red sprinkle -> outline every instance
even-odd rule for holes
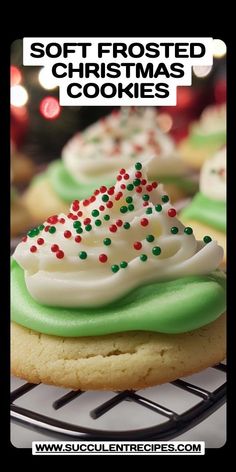
[[[126,171],[123,167],[122,169],[120,169],[119,173],[122,175],[126,173]]]
[[[125,184],[121,184],[120,187],[122,190],[126,189],[126,185]]]
[[[33,253],[35,253],[37,251],[37,247],[33,245],[33,246],[30,247],[30,251]]]
[[[38,246],[39,245],[43,245],[44,243],[44,239],[42,238],[38,238],[37,241]]]
[[[168,215],[171,217],[175,217],[176,215],[176,210],[173,208],[172,208],[168,210]]]
[[[93,195],[92,195],[89,200],[91,204],[92,203],[96,200],[96,197]]]
[[[75,240],[77,243],[81,242],[81,236],[79,235],[78,234],[75,238]]]
[[[103,193],[105,193],[107,191],[107,187],[105,186],[101,186],[100,188],[100,192]]]
[[[59,259],[65,258],[64,257],[64,252],[61,250],[60,250],[56,253],[56,257]]]
[[[139,171],[138,171],[135,173],[135,177],[139,179],[142,177],[142,173]]]
[[[50,216],[47,220],[48,223],[52,224],[56,224],[58,221],[58,215],[54,215]]]
[[[138,241],[134,243],[134,246],[133,244],[134,249],[139,250],[142,248],[142,243]]]
[[[82,217],[83,216],[83,212],[82,211],[78,211],[77,213],[78,217]]]
[[[142,152],[143,150],[143,146],[136,144],[134,146],[135,151],[138,152]]]
[[[115,197],[116,202],[117,201],[121,199],[119,198],[122,198],[123,194],[122,192],[118,192]]]
[[[53,252],[57,252],[59,250],[59,246],[57,244],[53,244],[51,247],[51,251]]]
[[[146,185],[147,184],[147,180],[146,179],[142,179],[141,183],[142,185]]]
[[[60,218],[59,221],[60,223],[64,224],[65,223],[65,219],[64,218]]]
[[[47,232],[49,231],[50,226],[48,224],[46,227],[45,225],[44,231]]]
[[[113,202],[112,201],[108,201],[106,204],[107,209],[108,208],[112,208],[113,206]]]
[[[121,227],[123,223],[121,219],[119,219],[116,221],[116,225],[119,227]]]
[[[117,226],[113,224],[113,226],[112,224],[109,228],[110,232],[116,232],[117,230]]]
[[[22,238],[22,242],[26,242],[27,240],[27,236],[25,236]]]
[[[127,172],[124,176],[124,179],[127,180],[128,180],[130,176],[129,175]]]
[[[104,205],[100,205],[99,208],[100,211],[104,211],[105,209]]]
[[[153,183],[152,181],[152,186],[155,190],[156,187],[157,189],[158,183],[154,181]]]
[[[78,216],[73,214],[71,214],[70,218],[73,220],[78,220]]]
[[[97,188],[94,192],[94,195],[97,196],[100,192]]]
[[[88,217],[89,218],[85,218],[83,222],[85,226],[86,225],[87,225],[91,223],[91,219]]]
[[[148,201],[144,201],[143,204],[144,208],[145,207],[149,205],[149,202]]]
[[[122,180],[122,176],[120,175],[117,176],[117,181],[121,181]]]
[[[141,193],[142,191],[142,190],[141,186],[137,186],[139,187],[136,187],[136,191],[137,193]]]
[[[103,263],[107,262],[107,258],[108,259],[106,254],[100,254],[99,256],[99,260],[102,264]]]
[[[110,195],[113,195],[115,190],[114,187],[110,187],[107,192],[109,196]]]
[[[77,200],[75,200],[72,205],[73,211],[78,211],[79,209],[79,201]]]
[[[71,231],[67,230],[64,232],[64,237],[68,239],[72,236],[72,235]]]
[[[149,222],[147,218],[142,218],[140,223],[141,223],[142,226],[146,226],[150,223]]]
[[[89,204],[89,200],[85,199],[83,202],[83,206],[88,206]]]
[[[149,184],[146,186],[146,190],[149,192],[150,192],[154,189],[153,188],[151,184]]]

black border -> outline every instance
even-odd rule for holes
[[[9,261],[10,247],[10,139],[10,105],[9,77],[10,61],[10,46],[13,41],[24,36],[43,36],[54,37],[50,34],[38,34],[34,31],[11,34],[2,41],[4,48],[1,58],[1,99],[0,104],[2,108],[0,124],[1,128],[1,136],[5,138],[0,140],[3,171],[1,186],[2,193],[1,206],[2,211],[0,236],[2,240],[1,248],[2,248],[3,261],[1,265],[2,286],[2,295],[4,302],[4,306],[2,310],[1,331],[0,329],[2,359],[0,363],[2,385],[1,390],[1,426],[4,433],[2,437],[2,450],[16,456],[31,455],[31,449],[16,449],[10,442],[10,412],[9,403],[10,381],[10,354],[9,341],[10,337],[9,320],[10,278],[10,266]],[[141,34],[146,37],[155,36],[180,36],[184,37],[211,36],[223,39],[227,45],[227,117],[228,121],[227,132],[228,168],[227,172],[228,186],[227,214],[228,218],[228,261],[228,318],[227,322],[228,344],[228,382],[227,437],[226,444],[220,449],[206,449],[206,455],[226,455],[233,447],[233,434],[234,424],[233,420],[234,410],[233,380],[234,366],[234,354],[236,326],[235,314],[230,301],[234,287],[233,269],[236,258],[235,251],[235,243],[236,239],[234,235],[235,229],[234,218],[235,208],[233,190],[235,185],[234,178],[234,162],[236,154],[235,125],[236,120],[234,103],[235,87],[233,69],[235,55],[234,38],[230,39],[229,34],[224,32],[222,17],[222,26],[216,33],[211,26],[213,20],[212,16],[207,29],[199,34],[198,28],[196,35],[191,27],[188,35],[181,30],[175,31],[171,30],[171,34],[167,31],[161,34],[159,26],[150,28],[147,35]],[[116,35],[113,27],[110,28],[112,34],[104,34],[100,27],[97,35],[94,30],[92,36],[102,36],[106,37],[113,36],[141,36],[140,32],[144,32],[140,24],[134,35],[122,33],[118,27]],[[89,33],[83,34],[78,23],[78,28],[74,28],[75,33],[66,35],[63,30],[63,36],[67,37],[79,35],[86,37]],[[127,33],[131,33],[127,27]],[[167,18],[163,18],[164,23]],[[8,252],[5,248],[9,248]]]

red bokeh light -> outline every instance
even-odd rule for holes
[[[57,118],[60,114],[61,110],[58,99],[55,99],[57,98],[51,96],[47,96],[40,102],[40,106],[39,108],[40,112],[45,119],[52,120]]]
[[[20,70],[15,66],[12,65],[10,68],[10,78],[11,86],[19,85],[22,79],[22,75]]]

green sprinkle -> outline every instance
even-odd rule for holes
[[[152,251],[153,255],[157,256],[161,254],[161,248],[157,246],[153,247]]]
[[[131,196],[128,196],[126,199],[126,201],[128,204],[132,203],[133,199]]]
[[[111,268],[112,272],[115,273],[119,271],[119,266],[117,265],[112,265]]]
[[[154,236],[150,234],[150,236],[149,234],[146,238],[147,242],[153,242],[155,238]]]
[[[152,208],[147,208],[146,213],[147,214],[152,214]]]
[[[142,164],[138,162],[135,164],[135,169],[137,170],[141,170],[142,168]]]
[[[34,228],[28,232],[27,235],[30,237],[34,237],[38,235],[39,234],[39,230],[38,228]]]
[[[126,213],[128,210],[129,209],[125,206],[121,206],[120,208],[120,212],[122,213]]]
[[[100,219],[96,219],[98,220],[95,220],[95,225],[97,226],[101,226],[102,222]]]
[[[102,201],[105,202],[107,202],[109,200],[109,196],[106,194],[105,193],[102,197]]]
[[[140,179],[136,178],[138,179],[134,179],[133,184],[135,186],[139,186],[141,182]]]
[[[148,201],[150,198],[151,197],[147,194],[144,194],[142,197],[142,198],[144,201]]]
[[[203,240],[206,244],[212,241],[212,238],[209,236],[204,236]]]
[[[73,223],[73,227],[76,228],[82,227],[81,226],[81,222],[80,221],[76,221]]]
[[[79,254],[80,259],[85,260],[87,257],[87,253],[85,251],[81,251]]]
[[[167,203],[169,200],[169,199],[168,195],[163,195],[162,197],[162,201],[163,203]]]
[[[134,189],[134,185],[130,183],[130,184],[127,185],[127,189],[128,191],[132,191]]]
[[[56,231],[56,227],[55,226],[51,226],[49,229],[49,233],[54,234]]]
[[[95,217],[97,217],[99,215],[99,211],[95,209],[92,211],[92,216]]]
[[[194,232],[193,231],[191,227],[187,227],[184,229],[184,233],[188,235],[190,235]]]
[[[135,210],[134,209],[134,205],[133,204],[129,204],[128,206],[128,210],[131,211]]]
[[[108,215],[104,215],[104,219],[105,221],[109,221],[110,219],[110,215],[106,214]]]
[[[89,224],[85,226],[85,230],[89,232],[90,231],[92,230],[92,226]]]
[[[161,212],[162,210],[162,205],[158,204],[155,206],[155,210],[158,212]]]
[[[39,226],[38,225],[38,230],[41,231],[43,230],[45,226],[43,224]]]
[[[173,234],[177,234],[179,230],[177,227],[172,227],[171,230],[172,235]]]
[[[123,261],[120,263],[120,267],[122,268],[126,268],[128,265],[129,264],[125,261]]]
[[[108,246],[109,245],[111,244],[111,239],[109,238],[105,238],[103,241],[104,245]]]
[[[140,260],[144,262],[147,260],[147,255],[145,254],[141,254],[140,256]]]
[[[126,222],[125,222],[123,226],[125,230],[126,229],[129,229],[130,227],[130,223]]]
[[[76,233],[79,234],[83,233],[83,229],[80,227],[79,226],[76,230]]]

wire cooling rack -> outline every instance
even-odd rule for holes
[[[207,370],[207,378],[215,376],[216,371],[220,372],[220,385],[210,390],[196,384],[197,382],[192,383],[192,378],[196,378],[198,374],[186,380],[179,379],[165,385],[139,391],[103,392],[66,391],[54,387],[25,383],[11,392],[11,416],[13,421],[37,430],[42,433],[58,438],[118,440],[143,440],[148,439],[169,440],[191,429],[209,416],[226,402],[226,365],[219,364]],[[127,414],[133,415],[133,424],[135,423],[134,416],[140,415],[140,406],[142,410],[142,422],[141,427],[127,428]],[[110,429],[102,428],[100,419],[112,413],[113,417],[104,425],[111,425]],[[187,408],[179,412],[178,405],[180,399]],[[117,407],[126,404],[123,414]],[[144,414],[148,416],[148,421],[143,421]],[[174,394],[169,395],[170,389],[174,390]],[[135,406],[139,406],[139,413],[135,410]],[[164,386],[165,395],[161,395]],[[50,409],[45,403],[50,402]],[[91,394],[93,400],[91,404]],[[177,408],[173,409],[174,404]],[[83,411],[87,408],[87,412]]]

